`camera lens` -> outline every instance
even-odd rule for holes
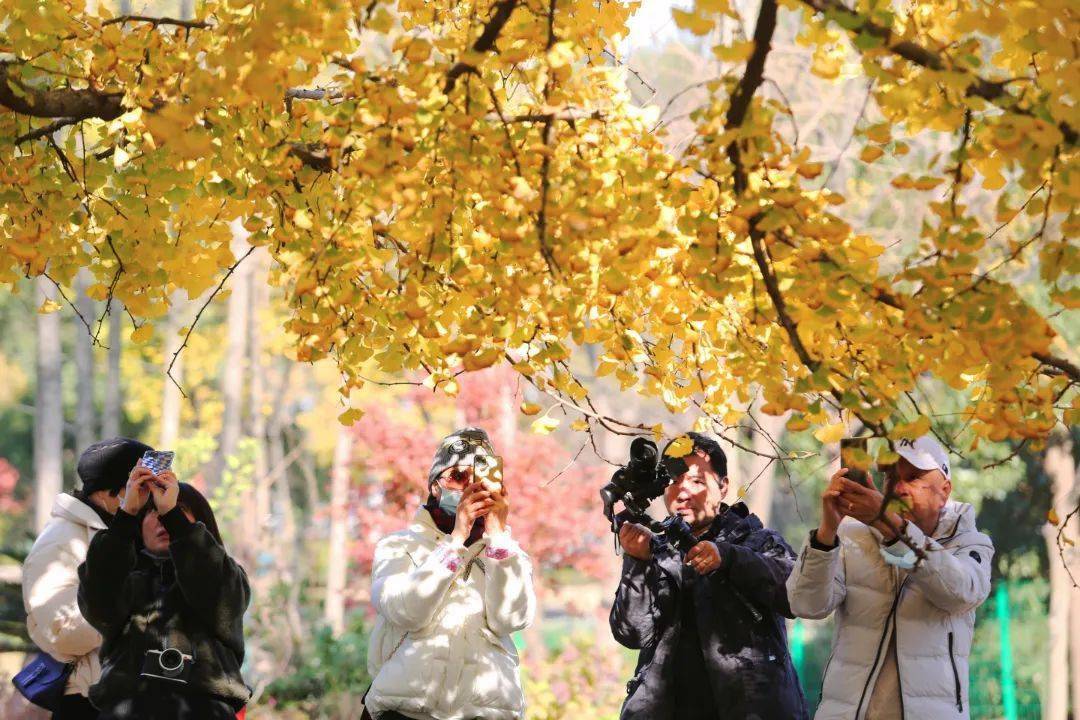
[[[183,667],[183,654],[178,650],[173,648],[169,648],[162,651],[159,657],[159,663],[162,669],[167,672],[177,671]]]

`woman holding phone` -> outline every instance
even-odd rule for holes
[[[129,475],[123,502],[111,526],[96,535],[79,570],[79,606],[86,619],[103,635],[101,680],[90,689],[90,700],[102,711],[99,720],[232,720],[251,695],[239,672],[244,654],[242,618],[251,596],[245,572],[225,551],[211,506],[194,487],[178,481],[172,470],[153,471],[141,461]]]
[[[428,497],[408,528],[382,539],[376,547],[372,573],[372,600],[377,616],[369,648],[368,663],[373,682],[365,698],[366,716],[384,720],[445,720],[449,718],[515,720],[525,717],[525,703],[518,670],[518,657],[510,635],[531,623],[535,613],[531,560],[510,536],[508,492],[501,478],[501,460],[495,454],[484,430],[466,427],[442,439],[427,477]]]

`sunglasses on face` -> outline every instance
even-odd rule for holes
[[[472,468],[468,467],[455,467],[447,470],[440,478],[440,483],[449,489],[462,489],[472,481]]]

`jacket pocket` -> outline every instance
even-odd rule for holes
[[[954,678],[955,688],[955,699],[957,711],[963,713],[962,693],[962,689],[960,677],[955,659],[954,648],[954,633],[949,631],[948,638],[948,645],[950,662]]]

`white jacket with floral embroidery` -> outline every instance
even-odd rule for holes
[[[377,616],[369,647],[368,669],[374,679],[365,703],[373,715],[392,710],[412,717],[439,720],[518,720],[525,717],[525,701],[518,670],[519,659],[510,635],[530,625],[536,608],[530,559],[506,531],[477,541],[467,548],[439,530],[426,509],[419,509],[410,528],[382,539],[376,547],[372,573],[372,597]]]

